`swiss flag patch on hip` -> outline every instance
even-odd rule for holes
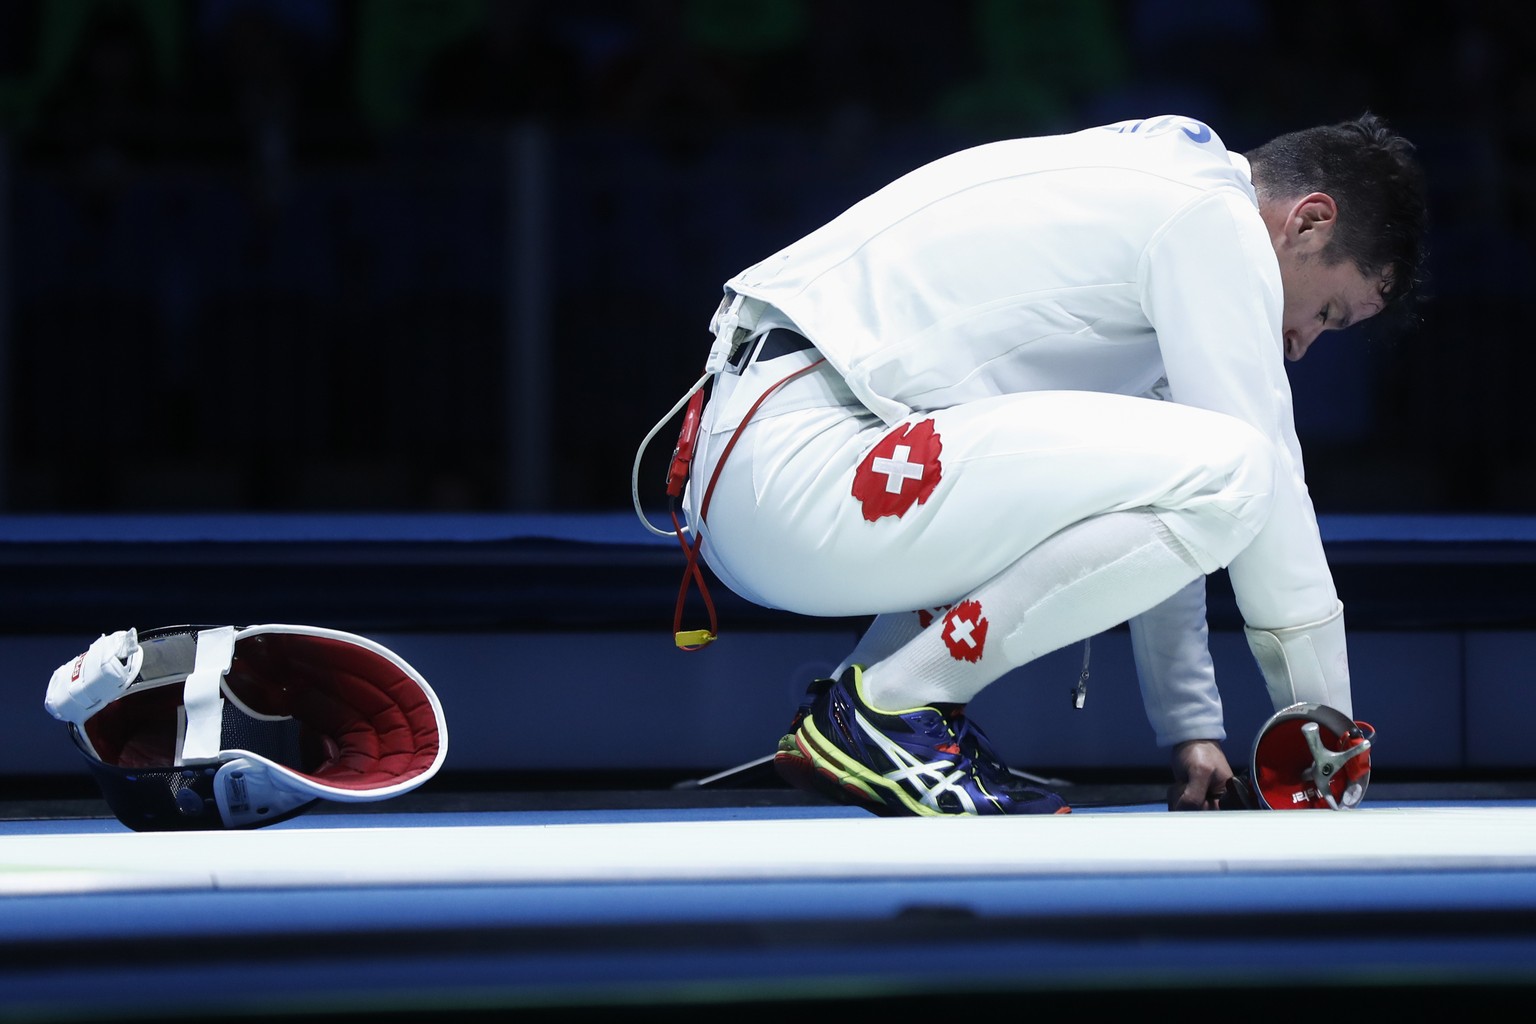
[[[861,504],[863,517],[871,523],[885,516],[901,517],[915,505],[925,502],[932,493],[942,477],[942,441],[931,418],[893,430],[871,449],[856,469],[851,493]]]

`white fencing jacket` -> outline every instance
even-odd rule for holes
[[[1067,389],[1154,396],[1235,416],[1275,440],[1280,468],[1269,524],[1227,568],[1244,618],[1252,626],[1269,629],[1313,623],[1335,614],[1338,603],[1304,478],[1281,342],[1282,280],[1245,159],[1198,120],[1169,115],[1054,136],[1003,141],[968,149],[921,167],[863,200],[829,223],[727,281],[727,292],[761,299],[812,341],[864,404],[886,421],[998,394]],[[1148,713],[1160,742],[1220,737],[1220,711],[1206,639],[1203,579],[1130,624]]]

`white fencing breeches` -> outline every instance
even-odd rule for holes
[[[738,436],[716,477],[717,464],[747,408],[769,385],[819,358],[812,349],[749,366],[741,376],[721,375],[707,410],[687,500],[690,523],[704,535],[703,556],[726,585],[756,603],[808,615],[856,616],[958,607],[985,585],[993,587],[988,627],[994,637],[1015,637],[983,665],[969,664],[929,699],[962,699],[1018,664],[1117,624],[1164,599],[1199,575],[1224,566],[1258,533],[1268,515],[1275,468],[1271,442],[1242,422],[1212,412],[1155,400],[1088,392],[1016,393],[920,414],[888,427],[859,404],[824,363],[769,396]],[[884,629],[894,657],[913,645],[887,625]],[[1047,635],[1024,636],[1026,610]],[[997,600],[997,587],[1023,588],[1015,600]],[[710,499],[705,523],[697,515],[707,489]],[[1095,529],[1068,529],[1108,515]]]

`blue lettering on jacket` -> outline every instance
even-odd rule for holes
[[[1168,116],[1155,119],[1130,121],[1107,126],[1108,130],[1124,133],[1135,133],[1151,136],[1160,135],[1176,129],[1181,131],[1196,144],[1209,142],[1214,136],[1210,128],[1203,123],[1192,119]]]

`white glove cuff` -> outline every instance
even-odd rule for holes
[[[1300,702],[1319,704],[1336,710],[1352,720],[1353,716],[1343,608],[1341,603],[1329,618],[1301,626],[1267,630],[1245,626],[1245,635],[1263,676],[1274,710],[1278,711]]]

